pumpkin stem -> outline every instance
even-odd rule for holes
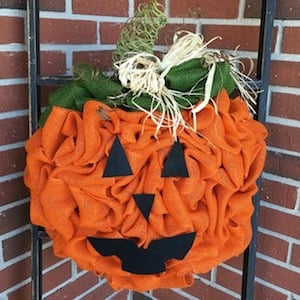
[[[156,1],[158,0],[153,0],[147,4],[140,4],[137,9],[133,16],[121,31],[120,37],[116,45],[116,49],[113,54],[113,60],[114,62],[122,60],[129,53],[136,53],[141,52],[152,53],[157,38],[160,30],[167,24],[167,18],[163,11],[163,6]]]

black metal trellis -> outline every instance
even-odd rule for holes
[[[38,120],[40,112],[40,87],[44,85],[58,85],[68,81],[68,76],[41,76],[40,69],[40,50],[39,27],[39,0],[27,0],[27,21],[28,43],[29,90],[29,104],[30,134],[34,133],[38,126]],[[262,0],[260,32],[257,68],[257,85],[262,91],[259,96],[259,100],[257,112],[258,121],[265,122],[268,92],[269,70],[271,57],[273,25],[276,5],[276,0]],[[256,243],[258,232],[258,218],[260,197],[258,192],[253,199],[255,210],[252,218],[253,236],[250,244],[244,254],[243,272],[242,281],[241,300],[254,300],[254,294],[255,263],[256,257]],[[42,286],[42,240],[48,236],[43,228],[32,225],[32,300],[41,300],[43,295]],[[258,185],[260,191],[261,180],[259,178]],[[141,295],[137,295],[134,299],[141,299]]]

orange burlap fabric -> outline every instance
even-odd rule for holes
[[[126,112],[120,109],[112,109],[96,101],[88,101],[85,105],[83,113],[55,106],[44,127],[36,132],[26,144],[27,156],[27,165],[25,173],[25,181],[31,192],[31,219],[33,223],[44,227],[53,241],[55,254],[61,257],[72,257],[80,267],[106,277],[114,289],[125,288],[140,291],[152,289],[190,286],[193,282],[193,274],[206,272],[221,262],[241,253],[249,243],[251,236],[251,216],[253,212],[252,197],[257,192],[256,181],[263,168],[266,152],[265,142],[266,132],[265,128],[251,117],[243,100],[239,97],[231,100],[224,90],[215,98],[218,108],[218,115],[211,104],[197,115],[198,134],[190,130],[179,130],[178,135],[183,146],[185,159],[189,174],[189,178],[161,178],[164,160],[174,142],[167,128],[160,131],[157,141],[153,136],[156,127],[149,119],[145,122],[145,114],[141,112]],[[147,247],[152,240],[190,232],[197,232],[194,244],[183,260],[170,259],[166,264],[166,271],[156,275],[135,275],[122,270],[120,259],[114,256],[103,257],[96,252],[89,243],[86,236],[113,238],[135,239],[140,247]],[[117,134],[120,138],[133,172],[131,176],[102,178],[102,174],[114,139]],[[155,199],[148,223],[142,215],[132,197],[133,193],[155,193]],[[193,121],[188,113],[184,112],[185,119],[193,126]]]

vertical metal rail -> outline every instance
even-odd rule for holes
[[[262,0],[260,32],[257,70],[257,78],[260,82],[260,86],[262,90],[259,96],[257,119],[264,124],[266,118],[266,114],[270,68],[271,61],[272,43],[273,28],[276,6],[276,0]],[[258,230],[259,213],[260,199],[260,193],[258,192],[253,199],[255,211],[252,217],[252,222],[253,234],[251,242],[244,254],[241,300],[250,300],[254,299],[255,274],[257,242]],[[261,189],[261,177],[257,180],[258,190],[259,192]]]
[[[40,72],[40,54],[39,31],[39,0],[27,0],[27,22],[28,44],[28,76],[29,98],[29,132],[31,136],[34,133],[38,126],[38,120],[40,113],[40,102],[39,98],[40,94],[40,88],[38,84],[38,79]],[[39,237],[39,227],[35,226],[32,226],[31,250],[32,252],[32,300],[40,300],[42,293],[42,241]]]
[[[29,104],[30,130],[30,134],[34,133],[38,126],[38,120],[40,112],[39,95],[39,90],[38,79],[40,72],[40,54],[39,31],[39,1],[33,0],[27,0],[27,20],[28,42],[28,64]]]

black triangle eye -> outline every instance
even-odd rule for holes
[[[168,156],[165,161],[164,166],[161,177],[189,177],[188,171],[186,165],[182,146],[179,140],[178,141],[174,143]]]
[[[104,170],[103,177],[128,176],[133,174],[124,150],[121,144],[118,136],[117,135],[114,141]]]

